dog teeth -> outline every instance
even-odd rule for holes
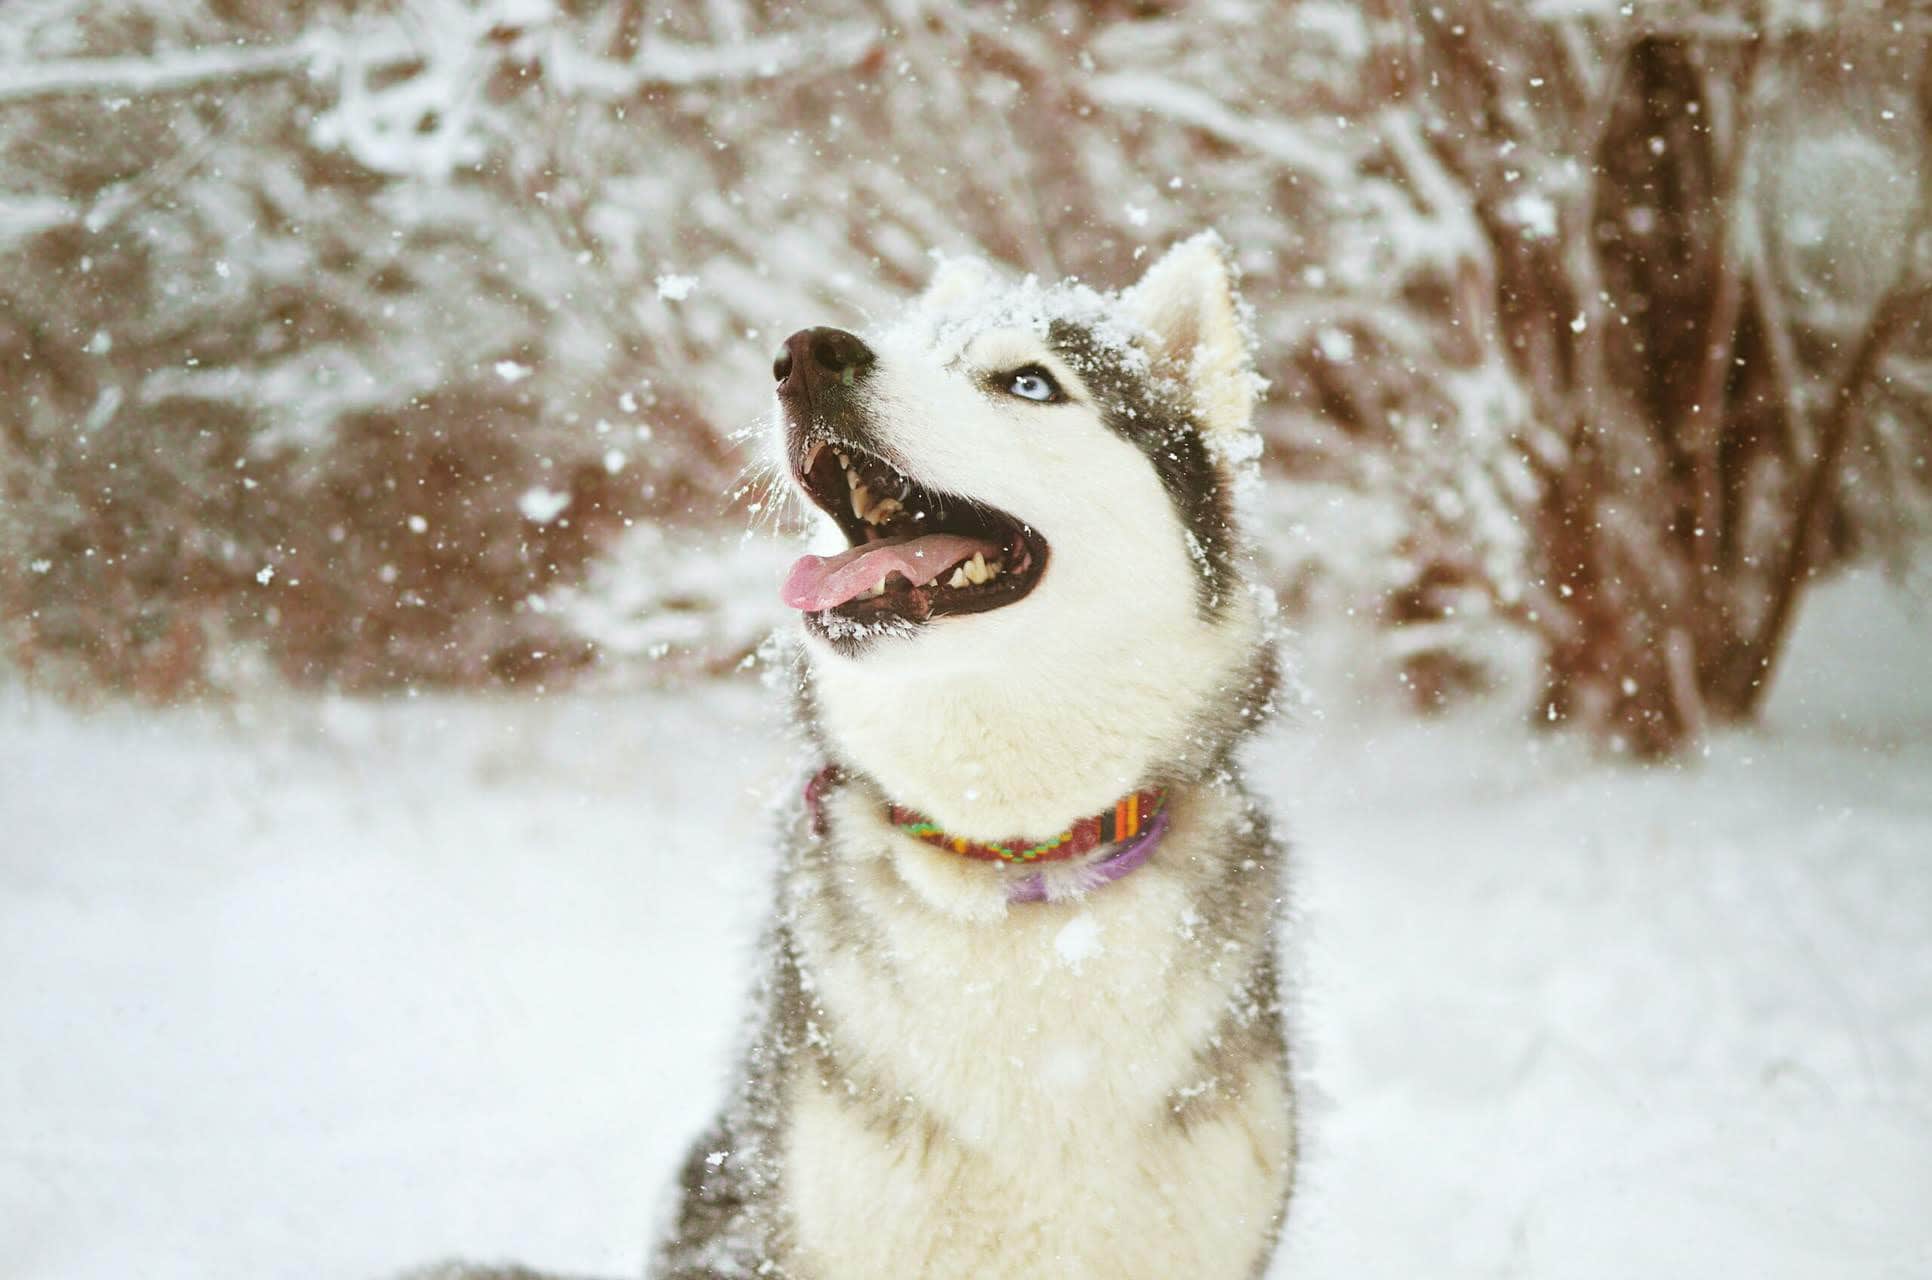
[[[956,566],[946,584],[954,588],[984,584],[999,576],[1004,570],[1003,561],[986,562],[983,552],[976,552],[973,558]]]
[[[851,495],[852,512],[871,525],[882,525],[894,515],[904,510],[903,505],[897,498],[887,498],[874,502],[869,489],[861,484]]]

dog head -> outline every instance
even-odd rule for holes
[[[1232,272],[1220,241],[1209,234],[1179,245],[1124,294],[1105,294],[1074,284],[1007,283],[973,262],[944,266],[926,293],[898,322],[865,337],[822,327],[793,334],[775,362],[785,466],[801,494],[843,534],[844,551],[800,559],[782,589],[786,602],[802,612],[815,708],[832,751],[950,829],[999,837],[1039,829],[1106,804],[1163,766],[1204,753],[1204,720],[1224,709],[1221,694],[1253,664],[1259,608],[1242,576],[1231,494],[1237,469],[1259,449],[1250,418],[1259,388]]]

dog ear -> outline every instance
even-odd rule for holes
[[[1250,429],[1253,411],[1265,386],[1254,370],[1252,339],[1228,246],[1217,233],[1202,232],[1168,250],[1125,295],[1133,314],[1147,333],[1145,341],[1156,371],[1187,383],[1198,415],[1208,433],[1239,433]]]
[[[935,252],[936,269],[920,299],[921,306],[936,310],[942,310],[969,300],[991,289],[999,280],[994,268],[980,258],[948,256]]]

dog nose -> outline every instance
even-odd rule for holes
[[[773,373],[781,391],[792,390],[829,378],[835,378],[846,385],[875,362],[876,356],[857,335],[836,328],[818,327],[798,331],[789,337],[774,361]]]

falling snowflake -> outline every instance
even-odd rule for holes
[[[1503,218],[1518,227],[1525,240],[1552,239],[1558,232],[1557,212],[1554,204],[1548,197],[1538,192],[1526,191],[1507,202],[1501,209]]]
[[[1330,326],[1322,328],[1317,335],[1317,346],[1323,358],[1331,363],[1345,363],[1353,359],[1355,352],[1355,341],[1353,335],[1344,329]]]
[[[681,302],[687,299],[700,283],[698,277],[690,275],[672,274],[665,274],[657,277],[655,283],[658,296],[668,301]]]
[[[571,497],[567,492],[558,492],[538,485],[523,493],[518,500],[518,507],[522,515],[534,523],[546,525],[552,522],[570,505]]]
[[[265,586],[270,584],[275,576],[275,569],[271,566],[264,565],[255,576],[257,582]]]
[[[533,372],[532,368],[511,360],[502,360],[495,363],[494,368],[496,375],[506,383],[513,385],[529,377]]]

